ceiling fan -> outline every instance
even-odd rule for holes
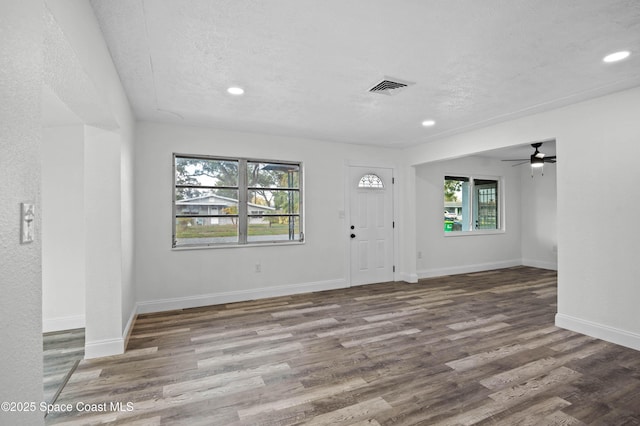
[[[535,168],[542,167],[546,163],[556,163],[556,156],[547,156],[538,149],[542,146],[543,142],[537,142],[530,145],[536,150],[530,157],[529,159],[513,159],[501,160],[504,161],[516,161],[519,163],[512,165],[515,166],[530,163],[531,167]]]

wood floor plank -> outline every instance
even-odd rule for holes
[[[220,351],[237,347],[254,345],[267,342],[288,339],[294,336],[288,332],[283,334],[260,336],[261,337],[253,336],[248,338],[244,337],[239,339],[227,340],[224,342],[209,344],[209,343],[196,347],[194,351],[196,354],[200,354],[208,352]],[[194,337],[190,340],[194,341]]]
[[[284,409],[316,400],[325,397],[349,391],[368,384],[363,380],[358,378],[335,385],[328,386],[323,388],[310,390],[300,395],[293,397],[269,402],[251,407],[246,409],[238,410],[238,415],[241,419],[257,415],[262,413]]]
[[[456,323],[447,325],[447,327],[453,330],[459,331],[471,328],[474,328],[488,324],[507,320],[510,318],[503,314],[498,314],[490,317],[482,318],[477,318],[473,320],[461,322]]]
[[[550,419],[547,417],[572,404],[561,398],[555,396],[544,400],[505,418],[495,423],[494,426],[537,426],[543,424],[548,424]]]
[[[561,411],[557,411],[541,419],[541,423],[550,426],[558,426],[581,425],[586,424],[573,417]]]
[[[563,366],[561,366],[547,373],[507,389],[501,390],[488,396],[495,401],[504,403],[512,399],[527,397],[545,391],[547,388],[568,383],[579,378],[581,374]]]
[[[263,375],[290,370],[289,364],[284,363],[262,366],[254,368],[211,375],[207,375],[199,378],[185,381],[181,381],[173,384],[163,386],[163,394],[165,397],[178,395],[190,391],[197,390],[203,388],[211,388],[225,385],[231,382],[252,377],[260,377]]]
[[[287,310],[275,312],[271,314],[274,318],[284,318],[294,316],[303,315],[309,313],[315,313],[321,311],[338,309],[341,306],[336,304],[329,305],[319,306],[306,308]]]
[[[246,352],[228,354],[201,359],[197,363],[198,368],[209,368],[213,366],[236,363],[248,360],[247,359],[268,357],[272,355],[276,355],[289,352],[299,351],[303,349],[303,347],[300,343],[295,342],[268,349],[257,349]]]
[[[368,420],[373,416],[381,411],[394,409],[390,404],[388,404],[381,396],[373,399],[365,401],[323,414],[316,416],[304,424],[310,426],[339,425],[351,425],[360,423]]]
[[[510,324],[502,322],[496,322],[498,323],[493,323],[486,326],[472,329],[467,329],[466,331],[460,332],[446,336],[450,340],[454,340],[463,339],[472,336],[477,336],[482,333],[486,333],[496,331],[505,328],[510,327]]]
[[[361,332],[367,330],[394,325],[392,322],[386,321],[379,322],[350,327],[346,327],[332,330],[327,332],[317,333],[316,336],[320,338],[328,337],[332,337]]]
[[[211,399],[224,395],[229,395],[265,386],[264,382],[260,376],[252,376],[227,383],[221,386],[198,388],[173,395],[166,396],[160,399],[140,401],[134,403],[134,411],[136,415],[146,412],[151,412],[169,407],[175,407],[181,405],[189,404],[196,401]]]
[[[559,365],[561,361],[558,358],[548,357],[533,361],[524,365],[481,380],[480,381],[481,384],[489,389],[495,390],[510,386],[514,383],[520,383],[527,379],[537,376]]]
[[[556,272],[528,267],[515,267],[498,270],[425,279],[416,284],[386,283],[321,292],[140,315],[135,323],[125,355],[82,361],[60,395],[58,403],[132,402],[135,410],[100,413],[49,413],[45,424],[179,425],[276,426],[307,424],[402,425],[467,425],[640,424],[640,352],[560,329],[554,326],[556,282]],[[60,343],[52,352],[59,356],[67,349]]]
[[[370,316],[364,317],[364,320],[368,322],[373,322],[377,321],[393,319],[407,316],[414,315],[426,312],[425,308],[419,308],[411,307],[411,310],[403,310],[381,314]]]
[[[334,326],[340,323],[334,318],[322,318],[322,319],[304,322],[288,326],[280,326],[276,328],[267,328],[257,331],[258,335],[265,335],[275,333],[283,333],[304,330],[320,328],[327,328],[327,326]]]
[[[383,334],[361,339],[354,340],[350,340],[342,343],[343,347],[347,348],[364,345],[370,343],[379,342],[384,340],[388,340],[400,336],[404,336],[413,334],[421,332],[419,331],[421,330],[413,328],[415,329],[403,330],[396,332]]]

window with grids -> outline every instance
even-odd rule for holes
[[[287,162],[174,154],[173,247],[198,247],[290,242],[302,242],[304,238],[302,229],[302,165],[298,162]]]
[[[444,176],[444,232],[468,232],[484,230],[496,230],[501,229],[499,217],[500,208],[499,179],[476,178],[469,176]]]

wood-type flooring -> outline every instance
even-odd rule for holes
[[[84,358],[84,351],[85,337],[84,328],[55,332],[43,333],[43,389],[45,402],[53,402],[60,388],[64,386],[64,381],[78,362]]]
[[[524,266],[499,270],[421,280],[418,284],[386,283],[345,289],[138,316],[125,355],[81,362],[57,401],[75,407],[68,412],[50,412],[46,424],[201,425],[510,425],[640,425],[640,352],[555,327],[556,297],[556,273]]]

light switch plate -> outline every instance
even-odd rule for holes
[[[35,204],[30,202],[22,202],[21,205],[21,244],[25,244],[30,243],[34,241],[35,233]]]

